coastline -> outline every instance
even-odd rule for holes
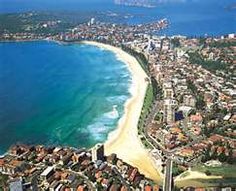
[[[140,140],[138,136],[138,131],[137,126],[143,103],[148,83],[145,79],[147,76],[136,59],[130,55],[119,48],[113,46],[100,43],[92,41],[82,41],[82,43],[95,46],[111,51],[115,53],[118,59],[125,63],[130,71],[132,76],[132,96],[126,101],[125,106],[125,110],[124,114],[120,120],[119,119],[118,127],[108,135],[108,138],[105,143],[105,154],[108,155],[112,153],[116,153],[118,157],[134,166],[138,168],[140,172],[144,174],[147,177],[152,179],[157,182],[161,183],[161,177],[156,166],[155,167],[154,161],[151,157],[147,149],[145,149]]]
[[[44,38],[40,39],[21,39],[7,40],[0,40],[0,43],[9,43],[14,42],[12,43],[17,42],[34,42],[46,40],[47,39]]]
[[[124,113],[118,123],[118,127],[116,129],[109,133],[108,137],[104,144],[105,148],[105,154],[108,155],[114,153],[116,153],[119,158],[133,166],[137,167],[142,174],[158,183],[162,182],[160,170],[155,164],[155,162],[148,150],[143,146],[139,137],[138,136],[138,131],[137,126],[140,115],[142,108],[145,95],[148,83],[145,79],[147,76],[137,60],[132,56],[127,53],[121,49],[110,45],[105,44],[92,41],[81,41],[78,43],[86,44],[99,47],[114,52],[117,58],[121,61],[128,66],[132,79],[131,96],[125,103],[124,109]],[[66,42],[44,39],[39,40],[35,40],[15,41],[13,42],[21,42],[42,41],[40,40],[51,41],[63,45],[68,43],[64,43]]]

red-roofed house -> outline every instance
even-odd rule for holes
[[[220,135],[215,134],[209,137],[211,138],[208,138],[208,141],[212,144],[216,142],[220,142],[224,141],[224,137]]]
[[[152,187],[150,185],[146,185],[144,189],[146,191],[152,191]]]
[[[202,121],[202,117],[200,113],[196,113],[198,114],[192,115],[190,117],[190,121],[195,122],[201,122]]]
[[[85,190],[85,186],[80,185],[77,189],[77,191],[84,191]]]

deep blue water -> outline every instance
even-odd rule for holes
[[[86,147],[90,147],[99,142],[103,142],[106,138],[109,132],[117,126],[117,122],[123,113],[123,105],[130,95],[129,88],[131,81],[127,66],[116,58],[115,54],[109,51],[103,50],[96,47],[85,45],[60,45],[54,42],[42,42],[24,42],[0,43],[0,133],[0,153],[5,151],[10,145],[17,142],[33,144],[54,144]],[[119,116],[113,110],[113,105],[117,105]]]
[[[206,34],[211,35],[221,35],[236,32],[236,9],[227,10],[227,7],[233,4],[236,4],[236,0],[163,0],[164,3],[159,4],[156,8],[151,9],[143,8],[118,6],[113,4],[113,0],[41,0],[0,0],[0,12],[21,12],[35,10],[54,10],[85,11],[91,12],[92,11],[110,11],[118,13],[122,15],[129,14],[133,15],[133,17],[125,19],[117,19],[117,22],[124,22],[130,24],[148,22],[163,18],[167,18],[171,23],[170,28],[162,32],[161,34],[174,35],[201,36]]]

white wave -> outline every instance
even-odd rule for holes
[[[108,130],[108,129],[103,123],[99,122],[96,122],[92,124],[87,127],[87,129],[90,133],[93,138],[94,139],[100,141],[98,140],[103,140],[105,134],[107,134]]]
[[[113,78],[110,76],[105,76],[104,78],[105,80],[109,80]]]
[[[130,73],[126,72],[126,73],[121,74],[121,78],[125,78],[130,77]]]
[[[116,104],[121,103],[128,99],[128,96],[126,95],[122,95],[118,96],[115,96],[107,97],[106,100],[111,103],[118,103]]]
[[[113,108],[114,109],[110,112],[104,114],[104,116],[110,119],[115,119],[119,117],[119,113],[117,109],[117,105],[114,105]]]
[[[110,125],[103,121],[95,121],[94,123],[88,126],[87,127],[87,131],[89,131],[90,135],[94,138],[92,139],[103,141],[105,136],[109,133],[111,128],[112,128],[111,123]]]
[[[116,60],[120,61],[124,63],[124,65],[126,65],[124,62],[124,58],[123,60],[119,55],[116,54],[115,58],[116,56]]]
[[[99,50],[104,51],[106,51],[106,49],[102,47],[98,46]]]
[[[136,91],[136,84],[135,83],[131,83],[130,88],[129,86],[129,91],[132,96]]]
[[[90,132],[91,136],[96,140],[100,140],[103,141],[105,135],[106,136],[108,134],[113,127],[114,123],[114,120],[118,118],[119,116],[119,114],[117,110],[117,106],[115,104],[113,107],[113,110],[109,112],[103,114],[99,117],[94,120],[92,124],[88,125],[86,129]]]

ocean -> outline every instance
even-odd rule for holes
[[[130,96],[131,77],[125,64],[118,60],[113,53],[93,46],[77,44],[61,45],[54,42],[40,41],[36,42],[22,42],[0,43],[0,141],[0,153],[5,152],[10,145],[18,142],[32,144],[46,144],[78,146],[88,148],[99,142],[104,142],[111,131],[117,127],[117,123],[124,111],[124,103]],[[171,25],[159,35],[184,35],[188,36],[221,35],[236,32],[236,10],[228,7],[236,2],[232,0],[164,0],[157,7],[152,9],[137,7],[127,7],[115,5],[111,0],[0,0],[0,13],[8,13],[32,11],[83,11],[89,14],[95,11],[121,14],[130,16],[114,18],[114,22],[130,24],[137,24],[155,21],[166,17]]]
[[[0,13],[26,12],[27,11],[71,11],[86,12],[93,17],[94,11],[99,12],[104,12],[115,13],[119,15],[119,17],[111,17],[112,21],[120,23],[133,24],[138,24],[148,22],[152,22],[160,19],[167,18],[170,23],[170,27],[159,34],[162,35],[178,35],[193,36],[216,35],[218,36],[236,32],[236,8],[229,8],[236,4],[236,0],[159,0],[163,3],[158,4],[155,8],[128,7],[115,5],[112,0],[38,0],[0,0]]]
[[[1,83],[0,88],[0,153],[4,152],[13,144],[18,143],[56,145],[67,145],[77,147],[84,147],[88,148],[99,142],[104,142],[111,131],[117,127],[118,121],[124,113],[124,104],[130,96],[131,77],[126,64],[119,61],[114,53],[91,45],[77,44],[63,45],[53,42],[41,41],[35,42],[14,42],[0,43],[0,79]]]

